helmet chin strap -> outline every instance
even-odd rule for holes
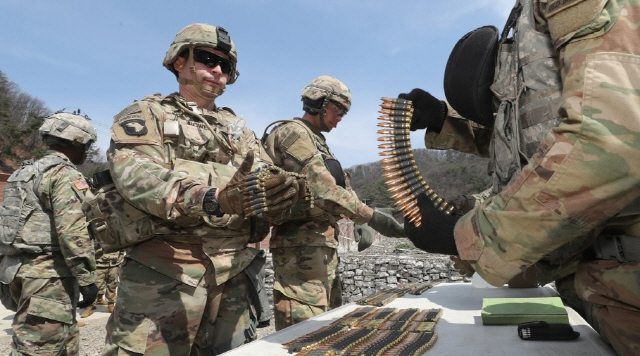
[[[223,94],[226,88],[215,88],[207,84],[201,82],[197,80],[195,65],[193,58],[193,47],[189,47],[189,55],[188,64],[192,79],[189,79],[181,77],[177,78],[179,83],[185,85],[193,85],[197,88],[198,93],[202,99],[210,100],[214,100],[219,96]]]
[[[320,110],[319,117],[320,128],[322,132],[329,132],[330,130],[329,128],[326,124],[324,118],[325,120],[325,116],[327,109],[327,105],[329,101],[325,97],[325,99],[322,106]]]

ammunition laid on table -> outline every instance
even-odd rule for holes
[[[411,101],[398,98],[383,97],[379,112],[380,113],[378,127],[383,128],[377,131],[380,136],[377,141],[384,142],[378,145],[379,149],[384,150],[378,154],[383,157],[380,161],[383,178],[391,193],[391,198],[395,201],[395,205],[403,214],[407,220],[417,226],[421,226],[421,217],[420,210],[417,204],[417,196],[423,193],[429,197],[436,208],[448,214],[455,212],[455,207],[438,196],[435,192],[424,180],[417,167],[411,146],[410,137],[410,131],[411,117],[413,113],[413,106]]]

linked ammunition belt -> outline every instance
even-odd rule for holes
[[[283,344],[287,349],[289,353],[292,353],[310,349],[330,339],[347,332],[348,328],[342,325],[334,323],[319,329],[311,333],[305,335],[289,343]]]
[[[407,333],[402,331],[392,330],[382,330],[375,334],[366,344],[362,344],[355,347],[347,354],[356,356],[365,355],[380,355],[386,350],[398,344],[403,340]]]
[[[383,306],[400,297],[408,293],[415,295],[420,295],[425,291],[433,287],[435,284],[431,282],[419,282],[400,287],[381,291],[369,296],[360,299],[356,301],[356,304],[364,305]]]
[[[419,171],[413,155],[410,139],[410,125],[413,108],[411,101],[398,98],[385,98],[382,101],[379,120],[383,121],[376,126],[383,128],[377,131],[382,136],[377,139],[383,142],[377,147],[383,150],[379,155],[384,157],[381,161],[383,176],[396,206],[404,215],[407,220],[417,226],[421,226],[421,216],[417,201],[417,196],[424,193],[432,200],[437,208],[449,214],[455,210],[454,206],[439,197],[425,181]]]
[[[243,180],[240,187],[240,191],[244,197],[244,209],[246,218],[254,216],[262,217],[262,214],[269,211],[266,194],[265,183],[276,175],[281,174],[292,176],[297,179],[306,179],[306,175],[286,171],[276,166],[270,166],[267,168],[253,172]],[[314,207],[314,198],[308,187],[305,193],[305,201],[303,204],[303,210],[308,210]]]
[[[421,355],[434,344],[438,336],[434,331],[436,323],[442,313],[442,309],[407,309],[360,307],[330,324],[284,345],[292,353],[297,352],[296,356],[332,356],[336,355],[355,356],[364,356]]]

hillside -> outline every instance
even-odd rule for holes
[[[45,118],[53,113],[41,100],[21,91],[16,83],[9,81],[4,73],[0,70],[0,173],[11,173],[18,168],[23,160],[40,157],[46,152],[46,148],[40,139],[38,131]],[[106,169],[106,163],[99,149],[95,148],[89,151],[86,163],[77,168],[88,176],[99,170]]]
[[[438,195],[446,199],[451,199],[463,194],[477,193],[487,188],[490,183],[490,178],[487,174],[488,159],[484,159],[479,157],[454,151],[415,149],[414,156],[418,167],[425,181],[436,191]],[[376,207],[388,206],[393,204],[382,175],[380,162],[373,162],[352,167],[346,170],[351,175],[351,184],[361,200],[365,201],[368,205]]]

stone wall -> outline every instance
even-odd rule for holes
[[[341,261],[338,269],[341,274],[343,286],[343,300],[345,304],[384,290],[391,289],[403,284],[426,281],[443,282],[467,282],[468,280],[453,269],[452,264],[447,257],[435,257],[425,254],[418,256],[410,256],[394,254],[384,255],[369,255],[344,253],[340,255]],[[274,275],[270,253],[268,253],[266,283],[271,303],[273,306],[273,291]]]

